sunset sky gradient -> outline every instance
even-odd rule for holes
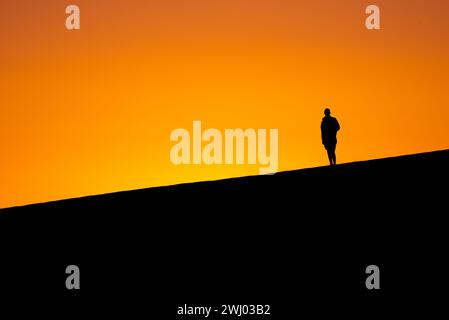
[[[177,127],[191,130],[192,120],[201,120],[204,128],[279,128],[279,171],[327,165],[327,158],[320,139],[319,127],[324,107],[329,107],[342,125],[336,157],[340,163],[449,148],[449,0],[344,0],[305,1],[279,0],[163,0],[156,1],[120,0],[17,0],[0,2],[0,32],[2,43],[0,57],[0,207],[5,207],[101,193],[194,181],[258,174],[260,165],[173,165],[170,161],[170,132]],[[365,28],[365,7],[376,3],[381,9],[381,31],[370,31]],[[65,30],[65,6],[77,4],[81,11],[81,31]]]

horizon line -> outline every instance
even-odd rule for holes
[[[205,180],[179,183],[175,184],[164,185],[134,189],[122,190],[103,193],[84,195],[77,197],[52,200],[8,207],[0,207],[0,215],[2,210],[20,208],[37,205],[43,205],[72,200],[77,200],[94,197],[110,195],[129,192],[164,188],[168,188],[180,186],[199,184],[214,182],[226,181],[238,179],[266,176],[272,176],[289,173],[298,172],[328,168],[340,167],[355,164],[367,163],[370,162],[384,160],[399,158],[410,157],[435,153],[444,152],[449,152],[449,149],[439,149],[437,150],[427,151],[423,152],[393,156],[381,158],[376,158],[365,160],[361,160],[349,162],[346,162],[332,166],[326,165],[314,167],[310,167],[280,171],[275,173],[267,174],[250,175],[216,179],[214,180]]]

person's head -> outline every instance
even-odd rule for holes
[[[327,116],[330,116],[331,112],[329,108],[327,108],[324,110],[324,114]]]

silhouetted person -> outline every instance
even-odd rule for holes
[[[335,153],[337,141],[337,133],[340,128],[339,124],[336,118],[330,116],[331,112],[327,107],[324,111],[325,117],[323,117],[321,124],[321,130],[322,142],[327,152],[330,164],[331,165],[336,165],[336,155]]]

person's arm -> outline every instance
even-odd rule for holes
[[[340,130],[340,126],[338,121],[339,120],[335,119],[336,129],[336,131],[339,131]]]
[[[322,142],[324,145],[324,121],[322,121],[321,124],[320,129],[321,127],[321,134]]]

